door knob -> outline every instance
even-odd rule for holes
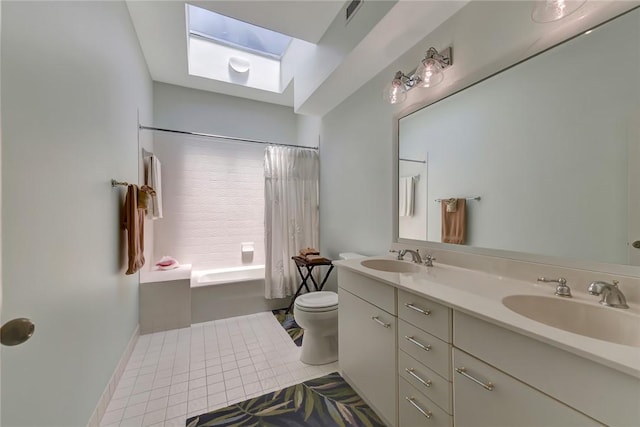
[[[31,320],[26,318],[16,318],[5,323],[0,329],[0,341],[2,345],[13,346],[21,344],[29,339],[34,334],[35,326]]]
[[[632,242],[632,246],[637,249],[640,249],[640,240],[639,240]]]

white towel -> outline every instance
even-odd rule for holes
[[[415,177],[404,177],[399,179],[399,216],[409,217],[414,215],[414,199]]]
[[[148,206],[147,213],[147,218],[152,219],[159,219],[163,218],[162,209],[161,173],[161,165],[159,160],[154,154],[145,159],[145,170],[146,174],[145,179],[145,183],[156,191],[156,197],[151,199],[154,201]]]

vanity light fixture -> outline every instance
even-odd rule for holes
[[[421,60],[416,69],[409,77],[401,71],[396,72],[394,78],[385,88],[383,92],[383,98],[391,104],[397,104],[403,102],[407,96],[407,92],[415,87],[420,87],[427,88],[436,86],[443,81],[444,77],[443,70],[452,65],[452,48],[450,47],[440,52],[431,46],[427,51],[424,58]]]
[[[583,6],[586,0],[537,0],[531,15],[532,21],[539,23],[547,23],[559,20],[571,14]]]

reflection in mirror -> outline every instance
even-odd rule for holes
[[[427,240],[427,166],[427,161],[400,157],[399,162],[398,201],[399,205],[398,216],[399,228],[403,237],[408,239],[421,240]]]
[[[399,159],[426,160],[427,164],[398,160],[399,196],[398,227],[399,238],[442,242],[443,226],[449,220],[440,200],[480,197],[466,202],[464,228],[465,244],[469,246],[616,264],[640,265],[640,249],[635,249],[631,243],[640,239],[640,173],[637,168],[640,162],[640,11],[636,9],[584,35],[577,37],[458,93],[399,119]],[[399,190],[406,178],[413,178],[412,215],[407,215],[409,189]],[[605,52],[615,52],[615,63],[608,61]]]

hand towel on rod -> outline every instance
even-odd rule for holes
[[[125,201],[123,221],[123,225],[127,232],[128,267],[126,274],[133,274],[142,268],[145,262],[144,253],[144,209],[138,208],[138,189],[136,185],[129,185]]]
[[[145,183],[156,191],[155,197],[151,197],[151,202],[147,210],[147,218],[152,219],[160,219],[163,217],[162,210],[162,200],[161,177],[161,164],[158,158],[152,154],[144,159],[145,173]]]
[[[414,209],[415,201],[414,203],[415,185],[415,177],[411,176],[412,177],[404,177],[400,178],[399,183],[399,216],[409,217],[414,215]]]
[[[443,243],[464,244],[466,237],[466,201],[463,197],[456,200],[456,207],[454,211],[449,210],[447,205],[451,205],[454,203],[445,203],[445,201],[441,202],[442,219],[441,240]]]

